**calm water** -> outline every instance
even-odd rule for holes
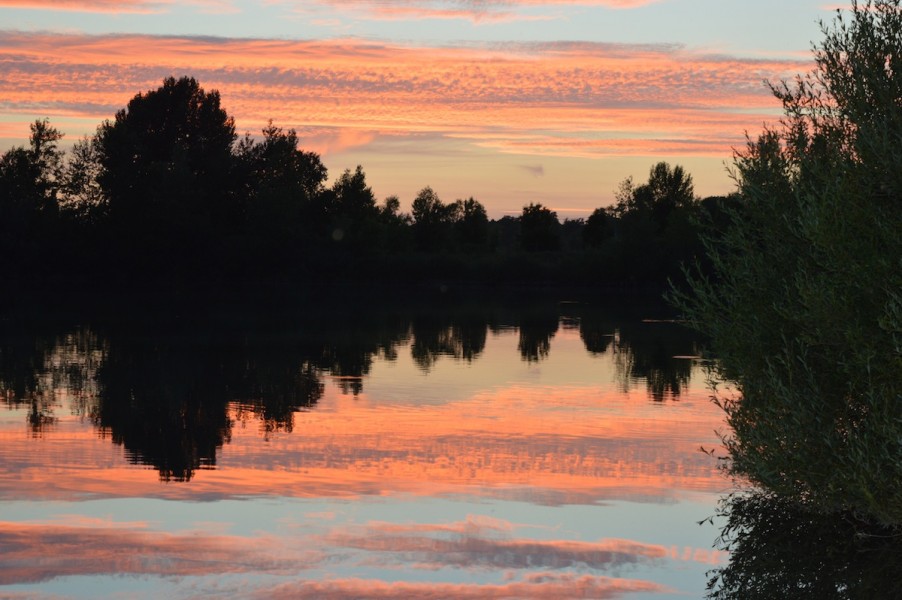
[[[709,400],[694,338],[673,323],[641,321],[660,316],[651,310],[622,311],[576,303],[546,302],[531,306],[477,301],[372,309],[373,298],[334,303],[287,309],[193,308],[91,312],[7,315],[0,326],[0,597],[521,598],[698,598],[703,594],[706,571],[725,563],[727,556],[711,549],[717,528],[697,523],[712,515],[718,498],[729,486],[699,446],[716,447],[722,416]]]

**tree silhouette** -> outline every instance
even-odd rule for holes
[[[530,252],[539,251],[552,251],[560,248],[560,224],[556,213],[540,204],[530,204],[524,208],[520,217],[520,225],[521,245],[523,249]]]
[[[317,236],[322,236],[327,220],[320,198],[323,193],[327,171],[317,154],[300,150],[296,132],[291,129],[286,131],[270,122],[262,131],[263,139],[257,143],[247,135],[237,146],[235,159],[239,193],[238,201],[243,206],[247,239],[246,250],[258,256],[277,272],[285,269],[285,264],[296,258],[298,245],[311,245]],[[263,267],[258,263],[255,268]]]
[[[28,148],[20,147],[12,148],[0,157],[0,252],[7,274],[11,275],[17,271],[32,268],[51,258],[46,242],[53,239],[58,216],[58,183],[62,170],[62,153],[57,146],[63,135],[46,120],[38,120],[30,125],[31,132]]]
[[[584,245],[591,248],[599,248],[613,236],[613,218],[604,208],[596,208],[587,219],[582,233]]]
[[[233,226],[239,215],[231,191],[232,151],[236,136],[233,120],[221,106],[219,92],[205,92],[194,78],[184,77],[177,79],[170,77],[157,89],[136,95],[125,108],[117,112],[114,120],[103,123],[97,131],[97,151],[101,170],[98,179],[106,194],[111,225],[119,234],[115,241],[127,254],[132,264],[140,257],[179,262],[194,256],[193,252],[208,251],[215,234]],[[167,269],[176,266],[167,262]]]
[[[400,211],[400,199],[396,196],[388,196],[378,208],[378,217],[381,235],[380,248],[391,254],[409,250],[411,242],[411,216]]]
[[[444,204],[432,188],[427,186],[420,191],[412,202],[412,217],[415,240],[419,250],[431,252],[444,251],[449,249],[452,239],[454,225],[458,221],[459,212],[463,207],[459,203]]]
[[[681,278],[681,265],[690,263],[702,252],[696,220],[698,207],[691,176],[679,165],[672,167],[667,162],[659,162],[650,169],[648,181],[636,187],[631,177],[622,181],[616,193],[616,204],[608,211],[609,223],[613,231],[617,262],[620,266],[621,276],[648,281],[663,281]]]
[[[458,217],[454,225],[457,241],[462,249],[469,252],[473,252],[485,249],[488,242],[488,219],[485,207],[474,198],[471,197],[465,200],[457,200],[458,209],[455,211]]]
[[[86,137],[74,144],[63,169],[61,181],[61,209],[70,219],[83,226],[96,226],[102,224],[106,217],[108,205],[105,193],[99,182],[101,169],[96,138]]]
[[[484,206],[473,197],[444,204],[431,187],[422,188],[413,201],[410,215],[403,213],[396,195],[378,205],[361,166],[345,171],[328,187],[326,170],[317,154],[300,149],[297,132],[269,123],[257,139],[248,134],[238,142],[233,120],[222,107],[218,91],[206,92],[194,78],[166,78],[158,89],[136,94],[112,119],[100,124],[95,135],[76,142],[68,155],[58,149],[61,134],[45,120],[33,124],[30,148],[14,148],[0,156],[0,250],[12,276],[50,282],[52,275],[88,285],[161,284],[184,288],[248,282],[281,284],[287,281],[433,281],[621,283],[659,282],[680,273],[679,263],[693,258],[698,248],[691,177],[681,168],[659,163],[651,169],[648,183],[636,187],[626,179],[614,209],[596,210],[585,223],[581,218],[559,222],[556,213],[538,203],[525,206],[521,215],[490,221]]]
[[[359,164],[353,172],[348,169],[334,182],[332,187],[322,196],[326,213],[329,218],[329,229],[328,234],[336,250],[345,249],[358,253],[373,250],[378,242],[380,214],[373,191],[367,184],[363,168]]]

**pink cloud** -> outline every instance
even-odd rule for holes
[[[324,155],[345,151],[349,149],[364,146],[372,142],[377,136],[372,132],[334,127],[330,128],[320,128],[299,132],[300,139],[305,150]]]
[[[624,539],[606,539],[595,541],[563,540],[558,539],[544,540],[511,537],[517,526],[503,520],[469,517],[465,521],[446,524],[402,524],[375,522],[362,526],[339,529],[324,537],[325,544],[364,551],[389,565],[401,560],[424,569],[440,569],[450,566],[491,571],[529,569],[587,569],[616,572],[623,567],[656,564],[665,559],[716,565],[726,554],[702,549],[686,548],[682,550]]]
[[[452,565],[464,568],[474,568],[487,570],[504,569],[553,568],[588,568],[598,570],[616,569],[626,565],[647,564],[667,556],[666,549],[632,542],[604,542],[594,543],[557,540],[549,541],[523,540],[497,540],[470,536],[445,539],[429,536],[380,535],[377,531],[371,530],[360,536],[332,535],[327,540],[334,544],[374,553],[388,553],[394,556],[402,556],[406,562],[417,564],[420,568],[439,569]]]
[[[420,600],[435,600],[453,598],[460,600],[486,600],[514,598],[526,600],[558,600],[562,598],[591,598],[602,600],[621,597],[626,594],[639,592],[652,593],[668,593],[668,588],[649,581],[582,575],[547,573],[529,574],[521,581],[498,584],[385,582],[380,580],[362,579],[338,579],[322,581],[301,581],[283,585],[260,592],[256,597],[278,599],[322,599],[339,600],[365,598],[373,600],[387,600],[416,598]]]
[[[108,118],[137,92],[157,87],[164,76],[191,74],[207,88],[220,89],[225,107],[236,116],[240,128],[256,131],[272,117],[279,125],[313,132],[310,142],[322,153],[365,145],[381,135],[431,134],[469,139],[487,147],[511,153],[562,156],[659,155],[670,152],[692,155],[730,157],[732,146],[742,144],[744,130],[756,130],[780,109],[760,81],[783,78],[808,69],[808,62],[770,59],[748,59],[698,53],[677,46],[580,43],[543,43],[429,48],[354,40],[310,41],[138,36],[130,35],[97,36],[0,32],[0,59],[5,62],[0,78],[0,112],[10,114]]]
[[[266,537],[248,538],[233,536],[193,533],[175,534],[145,530],[132,525],[77,522],[73,524],[31,524],[0,522],[0,545],[4,550],[4,558],[0,563],[0,586],[40,582],[60,577],[80,575],[117,575],[128,574],[170,576],[205,575],[231,573],[249,573],[292,574],[307,566],[315,566],[321,558],[319,553],[311,551],[291,556],[281,556],[274,549],[280,548],[280,543]]]
[[[613,9],[632,9],[661,1],[659,0],[412,0],[319,0],[321,4],[358,16],[362,13],[369,18],[382,19],[466,19],[477,23],[498,21],[548,19],[553,17],[546,15],[531,15],[521,11],[536,7],[592,6]]]
[[[0,0],[0,7],[87,12],[114,13],[148,13],[161,12],[166,6],[171,4],[172,0],[27,0]]]
[[[173,4],[175,0],[0,0],[0,7],[61,11],[101,13],[131,13],[144,14],[165,12]],[[208,13],[213,12],[219,13],[236,11],[230,0],[192,0],[186,4],[197,5],[202,12]]]

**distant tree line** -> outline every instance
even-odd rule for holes
[[[663,287],[668,278],[680,278],[680,265],[702,255],[699,235],[705,218],[720,212],[726,198],[697,199],[690,174],[661,162],[652,168],[647,183],[635,186],[630,178],[621,184],[615,207],[596,209],[588,219],[564,219],[543,204],[528,204],[519,216],[490,220],[483,205],[473,197],[446,203],[429,187],[424,187],[412,201],[410,214],[403,212],[395,195],[378,202],[361,166],[344,172],[331,184],[318,154],[300,149],[297,133],[269,123],[259,137],[239,136],[216,91],[206,92],[194,78],[166,79],[160,88],[136,95],[129,104],[66,152],[59,147],[63,134],[44,119],[32,123],[29,146],[13,148],[0,157],[0,248],[6,281],[54,281],[122,284],[164,281],[181,284],[228,281],[237,278],[253,281],[368,280],[411,282],[439,279],[484,282],[554,282]]]

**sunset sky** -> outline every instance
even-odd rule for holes
[[[618,182],[630,175],[643,182],[651,165],[662,160],[682,165],[693,175],[699,196],[727,193],[733,187],[726,170],[733,149],[781,113],[762,81],[788,78],[811,69],[811,43],[820,39],[818,20],[830,20],[838,5],[824,0],[375,0],[193,0],[0,0],[0,151],[26,142],[29,122],[46,116],[74,142],[113,114],[138,92],[156,88],[165,76],[194,76],[206,90],[218,89],[240,132],[258,133],[267,120],[298,131],[303,149],[319,152],[333,179],[345,169],[362,165],[378,198],[398,194],[405,211],[418,190],[429,184],[445,202],[474,195],[493,217],[518,213],[525,204],[537,201],[556,210],[561,218],[585,217],[596,207],[610,205]]]

